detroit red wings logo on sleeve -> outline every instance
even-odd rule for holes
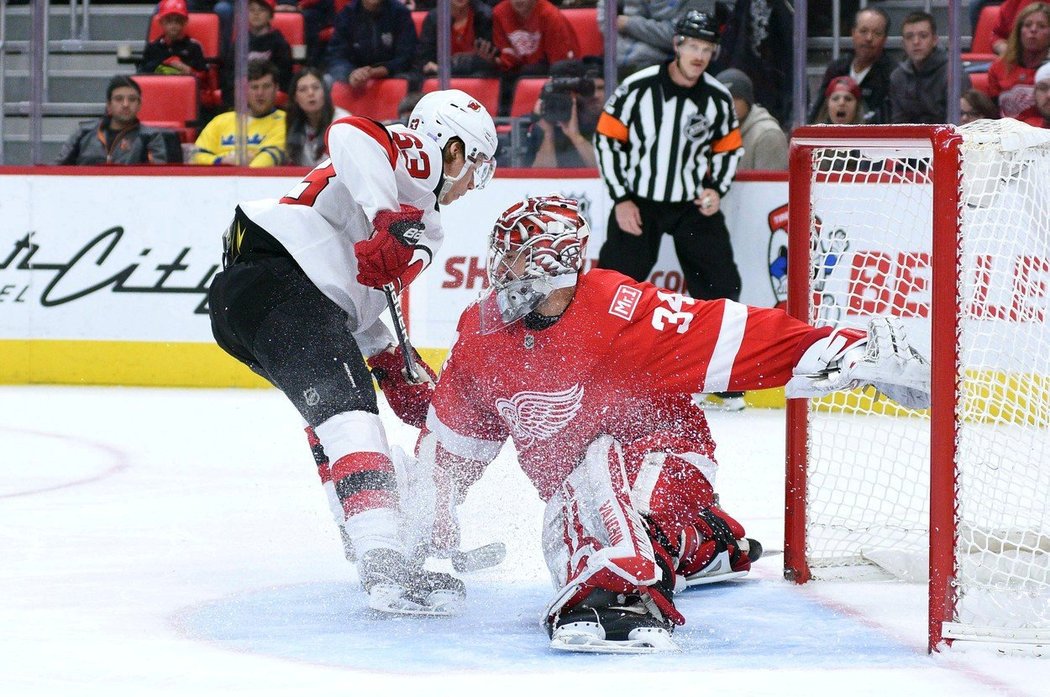
[[[530,447],[536,440],[546,440],[557,434],[570,422],[581,408],[585,389],[581,385],[577,384],[562,391],[549,393],[526,391],[517,393],[509,399],[498,399],[495,405],[499,414],[507,423],[517,444],[524,448]]]

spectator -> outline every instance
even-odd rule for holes
[[[948,57],[947,52],[939,46],[935,20],[928,12],[913,12],[905,17],[902,26],[902,36],[906,57],[891,73],[889,97],[891,123],[906,123],[935,124],[947,122],[947,79]],[[969,78],[963,74],[963,91],[970,88]]]
[[[159,3],[157,12],[163,32],[162,37],[146,45],[138,73],[151,73],[196,76],[200,82],[205,76],[207,66],[200,43],[184,34],[189,15],[185,0],[163,0]]]
[[[577,39],[571,26],[558,9],[548,0],[502,0],[493,11],[493,41],[499,53],[496,59],[496,65],[502,72],[514,72],[519,75],[544,75],[548,73],[549,67],[558,61],[576,57],[579,52]]]
[[[1036,110],[1042,119],[1041,123],[1032,123],[1043,128],[1050,128],[1050,63],[1043,65],[1037,72],[1035,78],[1035,104]]]
[[[380,79],[399,75],[411,69],[415,57],[417,38],[410,11],[399,0],[353,0],[336,15],[333,34],[327,49],[327,74],[329,81],[346,81],[355,89],[362,88],[372,79]]]
[[[865,110],[862,101],[862,94],[859,86],[850,76],[841,76],[832,80],[825,91],[825,95],[815,121],[818,124],[859,124],[863,122],[863,114]]]
[[[325,134],[332,122],[349,115],[347,111],[333,105],[330,92],[319,69],[308,66],[295,76],[289,88],[289,106],[287,112],[286,156],[287,164],[310,167],[314,167],[328,156]]]
[[[960,98],[960,125],[964,125],[973,121],[981,119],[996,119],[1000,118],[999,110],[995,103],[984,93],[976,89],[969,89]]]
[[[284,152],[286,131],[285,112],[276,108],[277,91],[277,69],[272,63],[255,61],[249,64],[247,73],[248,85],[247,99],[251,117],[246,123],[245,138],[247,159],[245,163],[239,162],[237,156],[237,112],[231,111],[219,114],[202,130],[196,142],[192,163],[203,165],[231,165],[246,164],[251,167],[264,167],[284,164],[285,158]]]
[[[787,0],[736,0],[730,15],[724,25],[721,49],[712,66],[712,75],[730,67],[741,69],[753,82],[756,102],[764,105],[783,126],[790,124],[792,117],[792,68],[794,57],[794,10]]]
[[[862,119],[867,123],[883,123],[887,120],[886,105],[891,76],[896,64],[885,49],[889,26],[889,17],[881,8],[869,7],[856,12],[851,32],[853,51],[833,61],[827,66],[818,92],[809,112],[808,121],[812,123],[816,122],[818,113],[824,102],[824,95],[833,78],[845,75],[850,77],[860,85],[862,99],[868,108]]]
[[[1000,5],[997,25],[992,29],[993,39],[992,50],[998,55],[1003,55],[1007,49],[1009,38],[1019,15],[1026,7],[1041,0],[1006,0]]]
[[[779,123],[765,108],[755,103],[752,81],[743,72],[733,67],[718,74],[715,78],[726,86],[733,98],[735,111],[740,124],[744,153],[738,165],[738,169],[749,170],[786,170],[788,163],[788,144],[786,136]]]
[[[141,88],[128,76],[117,75],[109,82],[106,93],[106,115],[99,119],[82,122],[64,145],[56,162],[60,165],[90,165],[113,164],[127,165],[144,164],[160,164],[170,162],[164,132],[144,127],[139,123],[138,116],[141,106]]]
[[[450,7],[452,25],[450,39],[451,75],[458,77],[483,77],[493,75],[495,59],[498,53],[492,41],[492,8],[480,0],[451,0]],[[438,71],[437,54],[438,46],[437,9],[428,12],[422,25],[419,44],[417,63],[425,76],[436,75]]]
[[[248,26],[249,30],[248,51],[248,61],[269,61],[277,67],[279,77],[278,82],[279,89],[286,89],[291,81],[293,64],[291,48],[286,39],[281,32],[273,28],[271,24],[277,0],[248,0]],[[227,65],[232,66],[232,53],[227,60]]]
[[[1018,14],[1005,51],[989,68],[987,94],[997,102],[1002,116],[1017,118],[1021,120],[1038,119],[1034,99],[1035,72],[1047,58],[1050,47],[1050,5],[1040,2],[1027,6]]]
[[[616,20],[617,40],[616,51],[616,62],[621,79],[640,69],[669,61],[672,54],[670,49],[675,20],[691,9],[710,9],[711,2],[700,0],[660,0],[653,2],[642,0],[622,0],[618,4],[618,14]],[[597,17],[600,30],[604,33],[604,0],[597,0]]]
[[[604,82],[597,69],[587,70],[580,60],[571,59],[555,63],[551,69],[551,79],[545,85],[534,111],[536,119],[530,128],[528,135],[531,166],[550,168],[560,167],[593,168],[598,166],[591,141],[604,105]]]

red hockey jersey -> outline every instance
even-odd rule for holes
[[[490,335],[479,334],[479,305],[471,305],[460,318],[457,339],[446,362],[434,395],[427,425],[444,450],[458,457],[489,463],[509,436],[513,439],[522,468],[546,501],[580,460],[588,444],[599,434],[610,434],[627,448],[642,443],[654,450],[676,450],[673,442],[689,441],[686,449],[714,459],[714,445],[703,412],[692,402],[692,393],[747,390],[783,386],[791,377],[792,368],[807,346],[826,334],[775,309],[751,307],[727,300],[701,301],[673,293],[608,270],[592,270],[580,276],[574,299],[557,323],[537,332],[518,322]]]

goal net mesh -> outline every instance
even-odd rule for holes
[[[932,171],[943,164],[934,157],[934,145],[913,141],[851,139],[846,146],[813,147],[810,162],[810,239],[809,314],[813,324],[865,327],[872,314],[901,316],[913,344],[930,356],[933,235],[959,235],[959,261],[956,275],[959,369],[956,376],[956,578],[956,622],[977,627],[1050,629],[1050,331],[1047,326],[1050,291],[1050,132],[1002,119],[961,126],[960,211],[954,225],[934,224]],[[930,505],[930,413],[912,412],[857,391],[809,401],[807,442],[806,557],[813,578],[891,577],[919,581],[927,579]]]

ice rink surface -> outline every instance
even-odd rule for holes
[[[466,548],[502,539],[510,552],[501,567],[469,575],[467,612],[458,618],[425,620],[381,617],[368,611],[353,568],[345,560],[297,416],[277,391],[37,387],[0,387],[0,695],[319,695],[466,695],[479,694],[624,696],[655,694],[740,696],[905,695],[1050,695],[1050,659],[1020,658],[971,649],[926,656],[924,587],[899,583],[810,584],[800,588],[781,580],[781,555],[769,554],[744,580],[687,591],[676,600],[689,622],[674,633],[682,653],[626,657],[553,653],[539,621],[551,588],[538,546],[542,505],[506,450],[472,491],[462,510]],[[718,484],[724,506],[772,551],[783,547],[783,411],[749,410],[742,413],[710,415],[721,466]],[[397,422],[382,404],[391,442],[411,450],[416,431]]]

